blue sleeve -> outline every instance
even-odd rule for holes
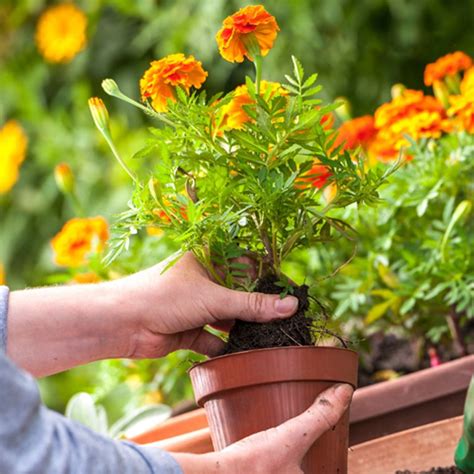
[[[0,286],[0,473],[19,474],[81,474],[85,473],[116,474],[183,474],[177,462],[171,455],[158,449],[142,448],[131,443],[115,441],[92,431],[84,426],[47,409],[42,405],[37,387],[33,378],[16,367],[5,355],[7,318],[8,290]]]

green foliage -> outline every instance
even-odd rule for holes
[[[293,76],[286,76],[288,83],[281,87],[263,89],[258,94],[259,84],[246,77],[249,101],[242,107],[249,119],[237,129],[226,129],[224,124],[229,105],[238,99],[234,92],[207,100],[206,93],[188,95],[179,88],[176,102],[169,101],[166,115],[155,114],[163,123],[161,128],[153,128],[146,145],[135,157],[151,159],[150,175],[138,184],[128,209],[120,218],[117,227],[119,236],[113,245],[111,259],[124,248],[130,237],[140,227],[153,225],[166,231],[173,240],[180,243],[182,251],[192,251],[219,282],[233,288],[245,274],[241,263],[234,260],[245,255],[252,257],[258,266],[258,277],[268,273],[280,276],[282,263],[292,251],[341,238],[354,239],[354,234],[348,222],[333,216],[333,212],[354,204],[377,204],[378,198],[377,189],[392,170],[384,172],[378,168],[368,169],[362,158],[355,162],[347,152],[334,148],[335,133],[321,126],[322,117],[333,110],[336,106],[323,106],[315,96],[321,88],[315,85],[316,75],[305,78],[303,66],[293,57]],[[331,183],[338,189],[335,197],[327,203],[321,191]],[[217,265],[227,274],[224,282],[215,271]],[[327,175],[320,185],[313,184],[321,172]],[[112,95],[130,101],[115,90]]]
[[[364,322],[377,328],[402,327],[410,334],[424,335],[435,343],[449,336],[449,327],[446,317],[454,314],[462,325],[474,317],[474,268],[472,256],[472,237],[474,229],[472,212],[474,172],[474,136],[462,133],[448,135],[439,140],[423,141],[413,145],[409,152],[414,158],[391,176],[381,191],[382,204],[376,209],[367,208],[360,211],[357,228],[362,240],[357,258],[343,270],[333,295],[339,301],[336,314],[348,319],[358,314],[366,314]]]

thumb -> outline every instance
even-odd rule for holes
[[[255,322],[267,322],[276,319],[285,318],[294,314],[298,307],[298,299],[293,296],[287,296],[281,300],[280,295],[271,295],[255,292],[246,292],[227,289],[219,286],[220,290],[217,296],[216,306],[219,310],[216,316],[220,319],[238,319]]]

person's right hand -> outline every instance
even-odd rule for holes
[[[227,474],[291,474],[302,473],[301,462],[306,453],[316,440],[335,425],[348,408],[354,391],[349,384],[339,384],[328,389],[319,396],[308,410],[276,427],[250,436],[220,451],[201,455],[178,453],[172,453],[181,466],[185,474],[212,474],[216,473]]]

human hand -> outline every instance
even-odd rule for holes
[[[181,466],[185,474],[213,473],[230,474],[252,473],[268,474],[279,473],[294,474],[303,472],[300,466],[303,458],[314,442],[337,423],[348,408],[352,398],[353,390],[349,384],[339,384],[328,389],[319,395],[311,407],[303,413],[274,428],[252,435],[232,445],[219,452],[198,455],[179,453],[172,453]]]
[[[215,283],[191,253],[187,253],[172,267],[163,273],[160,264],[138,273],[114,282],[117,290],[126,296],[130,318],[134,318],[138,323],[136,327],[133,350],[129,356],[133,358],[142,358],[159,357],[178,349],[185,348],[208,355],[216,355],[223,347],[223,341],[204,329],[204,325],[218,325],[223,323],[231,323],[236,318],[249,321],[263,322],[291,316],[296,310],[298,302],[292,295],[280,300],[279,295],[268,295],[231,290]]]

